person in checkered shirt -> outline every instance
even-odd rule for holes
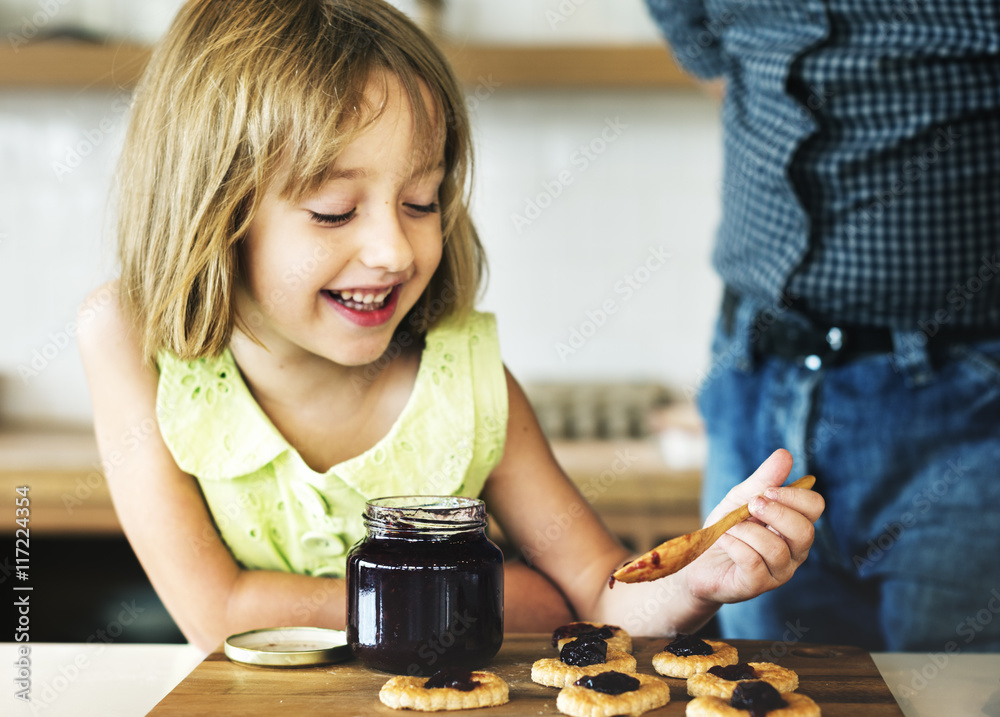
[[[713,346],[713,363],[698,395],[710,440],[703,504],[713,505],[779,445],[792,450],[796,474],[813,473],[827,503],[810,557],[786,586],[719,613],[724,637],[856,644],[877,651],[997,651],[1000,645],[1000,429],[1000,3],[984,0],[645,0],[679,63],[695,76],[724,84],[722,214],[712,261],[727,286]]]

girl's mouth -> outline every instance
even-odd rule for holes
[[[390,319],[394,313],[400,292],[401,285],[394,286],[376,291],[351,289],[347,290],[322,290],[323,294],[338,312],[356,324],[367,327],[381,325]]]
[[[396,286],[376,292],[355,290],[339,291],[325,291],[333,300],[355,311],[375,311],[384,307],[388,300],[389,295],[393,292]]]

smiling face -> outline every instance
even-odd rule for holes
[[[308,353],[344,366],[361,366],[376,360],[386,350],[396,328],[424,292],[441,260],[443,239],[438,194],[445,173],[443,147],[419,147],[411,108],[405,91],[396,79],[389,75],[384,82],[373,82],[366,95],[376,107],[384,103],[381,115],[340,152],[329,176],[319,189],[296,200],[282,197],[276,181],[261,199],[243,247],[244,287],[237,298],[238,313],[273,356],[287,362]]]

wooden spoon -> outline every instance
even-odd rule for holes
[[[615,571],[612,575],[611,584],[615,581],[630,583],[651,581],[675,573],[699,557],[727,531],[734,526],[750,517],[749,504],[745,504],[729,513],[717,522],[694,532],[665,542]],[[811,489],[815,482],[815,477],[807,474],[787,487]]]

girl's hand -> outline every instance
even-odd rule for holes
[[[682,571],[692,596],[706,602],[727,603],[745,600],[777,587],[788,581],[807,556],[814,537],[814,523],[823,512],[825,505],[822,496],[811,490],[780,487],[786,480],[792,467],[791,454],[779,448],[748,479],[733,488],[708,517],[705,524],[712,524],[728,512],[748,502],[752,518],[732,528],[703,555]]]

